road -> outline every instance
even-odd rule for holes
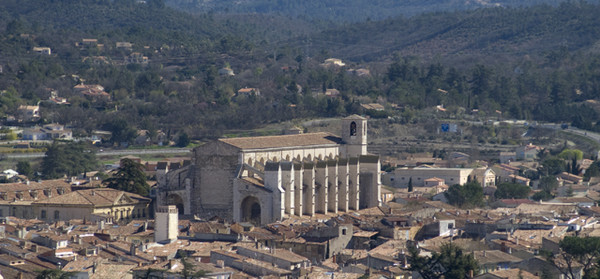
[[[187,148],[166,148],[162,149],[142,149],[120,150],[114,150],[100,151],[96,152],[96,156],[113,156],[136,155],[161,154],[178,154],[190,152],[191,149]],[[8,159],[28,159],[41,158],[46,155],[43,153],[12,153],[8,154],[2,154],[2,157]]]
[[[569,133],[578,135],[583,136],[600,143],[600,134],[595,132],[588,131],[576,128],[577,127],[568,126],[567,128],[563,128],[563,123],[544,123],[526,124],[524,123],[528,123],[524,120],[513,120],[509,121],[504,121],[512,125],[521,126],[525,126],[529,125],[532,127],[539,127],[548,129],[559,130]],[[470,121],[471,124],[476,125],[483,125],[483,122]],[[493,125],[498,125],[499,121],[495,121]]]

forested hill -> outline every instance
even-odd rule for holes
[[[297,17],[310,20],[325,20],[338,23],[351,22],[359,22],[367,20],[379,20],[402,15],[409,16],[430,12],[465,10],[489,7],[519,7],[543,4],[557,5],[565,0],[476,0],[472,1],[466,0],[344,0],[260,0],[221,0],[217,1],[195,0],[166,0],[167,4],[176,8],[195,13],[238,14],[243,13],[276,14],[292,17]]]
[[[160,4],[137,5],[134,1],[97,1],[93,0],[65,1],[9,0],[2,0],[0,4],[0,30],[5,23],[7,31],[14,34],[27,33],[34,33],[39,37],[46,37],[47,45],[54,46],[53,40],[69,41],[73,37],[80,41],[81,36],[95,37],[101,39],[108,38],[117,40],[148,44],[156,43],[165,44],[172,44],[201,47],[210,41],[230,32],[228,28],[221,24],[204,17],[196,17],[185,13],[163,8]]]
[[[556,7],[545,5],[523,8],[494,8],[457,12],[431,13],[409,18],[398,18],[381,21],[348,25],[321,33],[310,38],[310,47],[317,52],[324,49],[330,50],[332,56],[354,60],[379,60],[393,53],[403,56],[434,57],[452,57],[459,56],[471,59],[491,56],[521,58],[525,55],[547,54],[547,52],[563,48],[570,51],[598,51],[600,44],[600,5],[582,2],[562,4]],[[306,42],[306,37],[289,43],[294,45]]]
[[[311,29],[310,25],[275,16],[237,15],[194,15],[167,7],[162,0],[150,0],[143,2],[131,0],[55,0],[51,1],[29,0],[1,0],[0,5],[0,30],[6,30],[12,34],[35,34],[38,41],[44,41],[47,46],[56,47],[59,41],[77,41],[84,37],[91,37],[111,41],[125,41],[157,47],[164,45],[176,45],[193,52],[219,48],[223,51],[229,51],[233,48],[249,48],[248,41],[276,40],[289,37],[297,32],[304,33]]]

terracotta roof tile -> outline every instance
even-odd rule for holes
[[[76,191],[63,195],[36,202],[39,204],[61,204],[78,205],[101,206],[108,206],[116,204],[125,197],[130,199],[134,202],[145,201],[149,201],[151,200],[136,194],[126,192],[108,188],[101,188],[97,189],[92,189]]]

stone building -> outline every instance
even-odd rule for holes
[[[32,207],[34,216],[41,220],[53,222],[56,221],[66,221],[74,219],[83,219],[93,221],[99,218],[102,219],[115,221],[128,221],[132,219],[145,219],[149,216],[148,214],[150,199],[136,194],[109,188],[97,188],[75,191],[68,193],[33,202]]]
[[[251,222],[257,224],[264,224],[276,221],[290,216],[313,215],[317,213],[344,212],[380,205],[380,161],[378,155],[367,154],[367,119],[355,115],[342,119],[342,138],[326,132],[289,135],[220,139],[195,148],[193,152],[191,165],[173,171],[157,174],[159,183],[157,199],[159,205],[177,205],[181,214],[193,214],[207,218],[216,216],[237,222]]]

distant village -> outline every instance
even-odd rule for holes
[[[564,272],[544,258],[542,251],[559,252],[559,242],[566,236],[600,236],[600,227],[596,218],[600,213],[600,180],[594,177],[585,182],[583,175],[594,161],[587,159],[577,160],[578,174],[563,172],[556,176],[557,187],[553,191],[554,198],[547,201],[519,198],[502,199],[495,196],[498,185],[507,182],[531,188],[530,196],[540,191],[540,180],[530,178],[540,167],[539,157],[545,150],[532,144],[524,145],[511,152],[500,152],[495,163],[471,160],[469,154],[454,152],[440,160],[427,153],[400,154],[397,158],[382,158],[367,151],[367,119],[356,115],[342,119],[342,137],[326,133],[304,133],[299,129],[291,129],[286,135],[221,139],[195,148],[191,156],[174,158],[153,162],[130,156],[123,158],[140,163],[148,177],[155,177],[149,197],[108,188],[93,173],[60,179],[31,181],[12,170],[3,173],[13,183],[0,184],[0,278],[35,278],[44,270],[59,270],[74,278],[420,278],[419,272],[410,271],[409,247],[418,247],[423,256],[438,252],[444,243],[453,243],[475,258],[479,268],[468,275],[472,278],[547,278],[564,278]],[[453,186],[477,181],[482,187],[486,207],[460,208],[452,205],[445,193]],[[38,129],[52,138],[61,138],[61,129],[52,124]],[[583,278],[583,267],[575,265],[576,278]],[[388,171],[380,171],[383,165],[389,167]]]

